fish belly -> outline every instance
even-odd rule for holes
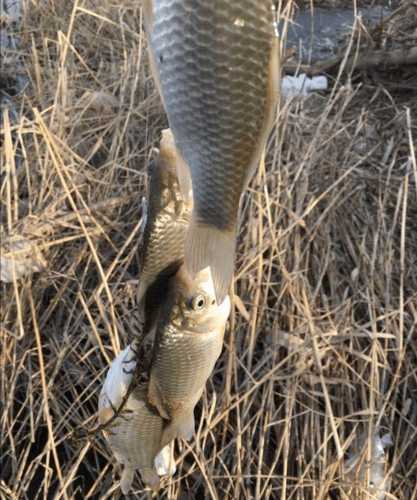
[[[164,409],[169,419],[192,410],[199,399],[207,381],[221,352],[224,332],[220,330],[202,334],[180,332],[173,329],[160,342],[152,365],[150,387],[154,388],[150,395],[150,400],[154,399],[157,406]]]

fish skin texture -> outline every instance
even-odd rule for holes
[[[270,0],[242,0],[238,2],[222,0],[155,0],[145,13],[153,67],[175,141],[191,172],[194,201],[192,221],[186,240],[186,262],[190,272],[195,273],[208,265],[212,266],[218,303],[224,299],[233,274],[236,232],[240,198],[260,159],[271,124],[271,109],[275,109],[276,93],[269,82],[277,77],[271,73],[271,58],[273,54],[274,40],[272,5]]]

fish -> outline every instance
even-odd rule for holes
[[[343,461],[342,466],[346,481],[346,486],[343,490],[347,498],[368,498],[372,498],[376,500],[384,500],[390,492],[392,481],[391,473],[386,449],[393,445],[391,434],[386,432],[381,438],[380,428],[376,428],[374,433],[369,435],[367,431],[362,429],[355,438],[351,447],[352,449],[349,458]]]
[[[168,423],[164,431],[162,441],[163,445],[178,437],[190,440],[195,433],[194,409],[202,394],[207,381],[222,350],[224,333],[231,306],[228,294],[219,306],[216,301],[212,276],[209,268],[204,269],[192,278],[183,264],[171,281],[164,306],[161,310],[155,332],[154,348],[149,376],[148,401]]]
[[[99,408],[98,415],[100,424],[106,426],[103,431],[118,462],[124,466],[121,481],[122,492],[126,494],[130,491],[135,470],[139,469],[144,482],[154,490],[158,491],[160,482],[159,475],[173,475],[176,471],[174,462],[172,458],[170,445],[162,446],[162,438],[165,422],[147,403],[147,388],[144,383],[135,388],[129,395],[119,415],[114,418],[115,413],[121,405],[128,391],[137,363],[135,353],[129,345],[115,358],[109,369],[99,397]]]
[[[234,2],[227,0],[143,0],[144,21],[150,56],[150,67],[163,101],[169,124],[179,151],[190,171],[194,201],[192,216],[185,243],[185,262],[192,276],[209,265],[212,271],[217,302],[221,303],[228,292],[233,277],[240,199],[260,161],[274,120],[279,88],[279,45],[274,22],[272,0],[242,0]]]
[[[141,241],[138,252],[139,260],[139,281],[137,293],[137,302],[144,318],[144,335],[151,330],[156,318],[158,309],[164,294],[168,278],[176,272],[184,259],[184,243],[186,231],[190,223],[192,207],[192,199],[191,180],[188,173],[188,168],[182,166],[183,160],[178,153],[170,129],[162,130],[162,136],[159,150],[151,162],[148,170],[149,184],[146,220]]]

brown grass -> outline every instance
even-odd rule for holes
[[[390,434],[394,445],[386,451],[385,480],[392,481],[387,498],[408,500],[417,498],[417,124],[417,91],[396,88],[402,80],[382,82],[375,77],[342,77],[327,95],[283,104],[266,158],[243,201],[233,309],[222,355],[197,411],[198,433],[194,442],[177,444],[178,471],[172,480],[166,480],[160,498],[306,499],[371,498],[368,473],[348,475],[343,465],[351,450],[360,447],[362,471],[370,471],[372,435]],[[47,263],[39,273],[1,285],[0,497],[20,499],[49,498],[119,498],[119,476],[109,448],[101,435],[86,440],[85,432],[95,427],[98,395],[110,362],[138,331],[134,297],[137,280],[136,253],[147,162],[166,120],[149,74],[139,1],[26,1],[21,37],[21,70],[30,81],[25,93],[15,98],[19,112],[16,121],[6,110],[3,114],[1,165],[2,251],[12,253],[11,241],[26,238]],[[151,497],[136,477],[135,498]]]

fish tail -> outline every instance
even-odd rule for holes
[[[185,248],[185,264],[192,275],[210,266],[210,269],[217,303],[221,304],[228,292],[233,277],[236,240],[236,229],[228,230],[219,229],[211,225],[204,224],[193,220],[187,233]]]
[[[126,495],[128,494],[131,488],[133,482],[134,474],[134,469],[131,467],[126,465],[124,468],[121,478],[121,485],[120,483],[121,489],[123,494]]]
[[[192,408],[191,411],[182,418],[179,421],[177,425],[178,431],[178,436],[186,440],[187,442],[191,440],[195,433],[195,424],[194,411]]]
[[[160,479],[155,470],[154,470],[150,468],[144,468],[140,470],[142,478],[145,484],[151,488],[154,492],[157,492],[160,488]]]
[[[195,433],[195,428],[194,409],[192,408],[191,410],[183,415],[174,417],[164,430],[162,438],[163,447],[176,438],[182,438],[188,441],[191,440]]]

